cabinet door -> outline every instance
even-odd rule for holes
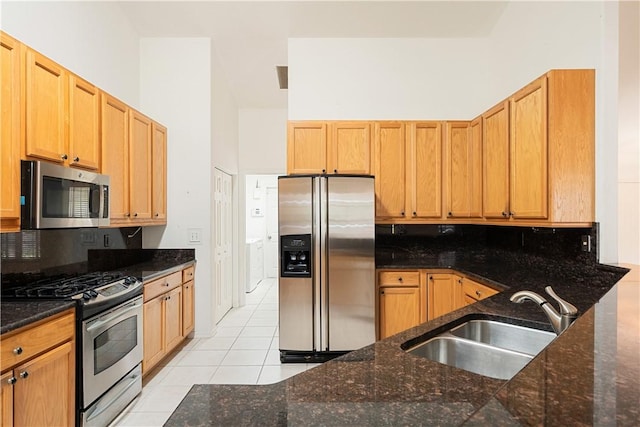
[[[303,174],[326,173],[327,163],[327,124],[323,122],[288,122],[288,129],[287,160],[287,168],[288,174]]]
[[[110,176],[110,191],[109,198],[111,223],[127,222],[130,214],[129,205],[129,174],[128,170],[129,154],[128,148],[129,134],[129,122],[128,107],[123,103],[107,94],[103,93],[101,97],[102,131],[102,148],[101,169],[102,173]]]
[[[518,92],[510,100],[510,160],[511,164],[510,179],[510,198],[511,210],[513,218],[547,218],[547,77],[543,76]]]
[[[64,162],[68,157],[66,146],[66,122],[68,77],[64,68],[40,54],[27,48],[26,55],[26,83],[25,87],[26,99],[26,155],[60,163]]]
[[[164,296],[165,312],[165,332],[166,352],[171,351],[182,339],[182,324],[182,287],[178,287]]]
[[[509,102],[505,101],[488,111],[483,115],[483,213],[485,218],[509,218]]]
[[[20,59],[22,48],[21,44],[4,33],[0,33],[0,76],[1,80],[0,91],[0,135],[1,139],[0,150],[0,231],[15,231],[19,230],[20,212],[20,155],[21,145],[20,134],[21,128],[20,111],[21,107],[20,86],[21,82],[20,75]]]
[[[380,340],[399,332],[403,331],[420,323],[420,295],[418,287],[380,287],[379,306],[380,322],[379,326],[380,334]]]
[[[483,188],[482,179],[482,118],[480,115],[470,123],[469,138],[468,168],[469,166],[468,179],[469,217],[478,218],[482,217],[482,192]]]
[[[468,217],[470,213],[469,192],[470,171],[469,128],[469,122],[447,122],[446,127],[447,175],[447,202],[447,217]]]
[[[75,417],[75,367],[74,346],[72,342],[68,342],[14,369],[17,380],[14,386],[14,424],[18,426],[69,426],[74,425]]]
[[[410,170],[411,216],[415,218],[440,218],[442,214],[441,206],[442,202],[442,175],[441,171],[442,157],[442,128],[440,122],[418,122],[409,124],[409,133],[410,145],[408,151],[408,162]]]
[[[151,149],[152,143],[151,120],[137,111],[130,110],[129,126],[130,124],[129,147],[129,180],[131,220],[136,221],[150,219],[152,210],[151,201],[151,168],[152,154]]]
[[[99,131],[100,98],[98,89],[94,86],[74,75],[70,75],[69,81],[70,85],[69,96],[69,165],[95,170],[99,169],[100,152]]]
[[[194,314],[195,295],[194,288],[194,281],[190,281],[182,284],[182,322],[183,320],[182,329],[182,337],[186,337],[194,328],[194,323],[195,319]]]
[[[406,183],[405,166],[406,159],[405,136],[405,124],[400,122],[376,122],[375,127],[375,176],[376,198],[376,218],[405,218]]]
[[[328,158],[329,162],[327,170],[332,173],[349,174],[358,174],[369,175],[371,172],[372,149],[371,144],[371,130],[369,122],[337,122],[330,125],[331,131],[331,136],[329,140],[328,153]]]
[[[473,303],[489,297],[499,292],[491,288],[476,282],[470,279],[466,278],[461,278],[463,296],[466,303]]]
[[[167,172],[166,161],[166,156],[167,132],[166,128],[156,123],[153,123],[152,166],[152,209],[154,221],[162,222],[166,222],[166,176]]]
[[[143,339],[144,343],[143,354],[143,372],[147,372],[161,360],[165,354],[165,342],[164,338],[165,334],[164,317],[164,295],[153,299],[144,303],[143,308]]]
[[[10,371],[0,376],[0,422],[3,427],[9,427],[13,425],[13,387],[10,382],[14,376],[14,371]]]
[[[434,319],[457,309],[463,306],[463,299],[460,278],[454,274],[440,273],[438,274],[429,274],[429,320]]]

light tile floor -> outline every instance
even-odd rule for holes
[[[246,306],[231,309],[218,324],[215,335],[210,338],[188,340],[180,349],[163,362],[162,368],[157,370],[150,378],[145,378],[142,393],[111,426],[161,426],[169,417],[187,393],[193,384],[269,384],[277,382],[309,369],[318,364],[281,364],[279,359],[278,340],[278,288],[276,279],[264,279],[254,291],[246,295]]]

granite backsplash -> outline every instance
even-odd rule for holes
[[[493,249],[500,251],[508,251],[516,255],[521,253],[549,258],[586,264],[596,264],[598,260],[598,224],[594,223],[592,227],[584,228],[546,228],[474,225],[419,225],[415,224],[393,225],[376,225],[376,250],[379,255],[396,250],[403,252],[440,253]]]

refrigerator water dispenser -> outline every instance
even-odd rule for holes
[[[293,236],[281,236],[281,277],[311,277],[311,235],[295,235]]]

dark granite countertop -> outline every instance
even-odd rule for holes
[[[536,256],[486,250],[432,254],[404,254],[400,251],[378,252],[377,268],[450,268],[506,291],[333,360],[276,384],[259,386],[194,385],[165,425],[172,426],[245,425],[377,425],[549,425],[636,424],[639,418],[640,378],[640,280],[638,272],[632,278],[623,268],[541,258]],[[511,322],[551,330],[548,319],[534,303],[514,304],[508,300],[514,291],[526,289],[543,294],[546,285],[551,285],[558,294],[578,307],[582,315],[528,365],[509,381],[488,378],[409,354],[403,350],[471,318],[509,317]]]
[[[32,301],[2,301],[0,304],[0,334],[4,334],[43,319],[73,307],[75,307],[75,302],[71,301]]]

